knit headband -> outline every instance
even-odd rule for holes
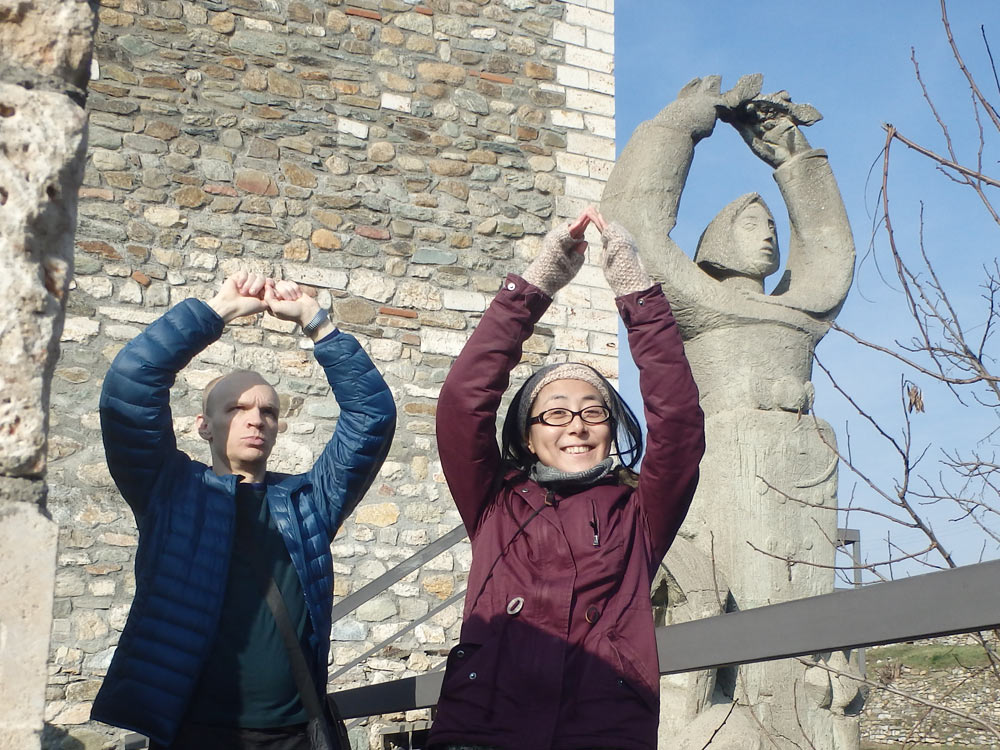
[[[607,385],[601,376],[590,366],[579,363],[558,363],[541,368],[526,382],[518,413],[518,425],[519,435],[524,436],[527,431],[527,423],[531,408],[540,391],[547,385],[558,380],[570,379],[583,381],[593,386],[600,394],[606,406],[610,406],[612,401]]]

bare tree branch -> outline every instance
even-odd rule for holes
[[[882,127],[889,134],[889,138],[897,140],[912,149],[933,160],[942,166],[956,171],[973,178],[977,181],[996,187],[1000,187],[1000,181],[986,176],[980,170],[962,166],[956,162],[945,158],[900,134],[891,123],[883,123]]]
[[[848,673],[821,662],[814,662],[801,657],[796,657],[798,661],[808,666],[820,668],[838,676],[881,690],[894,694],[916,703],[959,717],[976,725],[1000,740],[1000,729],[989,722],[963,711],[942,704],[936,701],[932,701],[910,692],[903,691],[884,684],[874,682],[857,674]]]

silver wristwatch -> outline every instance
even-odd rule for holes
[[[316,313],[314,317],[305,325],[302,328],[303,333],[310,337],[329,317],[329,313],[327,309],[321,307]]]

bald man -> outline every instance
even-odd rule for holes
[[[264,595],[262,582],[271,579],[280,593],[317,691],[325,695],[333,582],[330,544],[341,523],[367,491],[388,452],[395,425],[395,409],[389,389],[355,338],[336,329],[318,303],[293,283],[242,272],[227,278],[211,301],[185,300],[149,326],[117,355],[105,379],[100,404],[105,451],[113,478],[135,516],[140,538],[135,561],[136,590],[130,614],[92,713],[93,719],[146,734],[155,750],[312,750],[317,727],[307,714],[290,667],[289,654]],[[296,476],[269,472],[266,467],[278,434],[279,398],[271,384],[257,372],[241,370],[216,379],[205,390],[195,429],[209,444],[210,466],[190,458],[176,447],[168,394],[178,372],[221,335],[225,325],[237,317],[261,313],[300,324],[342,410],[332,437],[310,471]]]

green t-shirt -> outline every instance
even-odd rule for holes
[[[186,716],[186,721],[213,726],[235,726],[251,728],[270,728],[305,723],[308,719],[289,665],[288,653],[269,607],[265,600],[253,561],[255,556],[266,571],[271,571],[277,583],[300,641],[308,653],[308,637],[311,630],[302,587],[283,540],[269,512],[265,485],[240,482],[237,488],[235,530],[225,596],[217,636],[196,688]]]

